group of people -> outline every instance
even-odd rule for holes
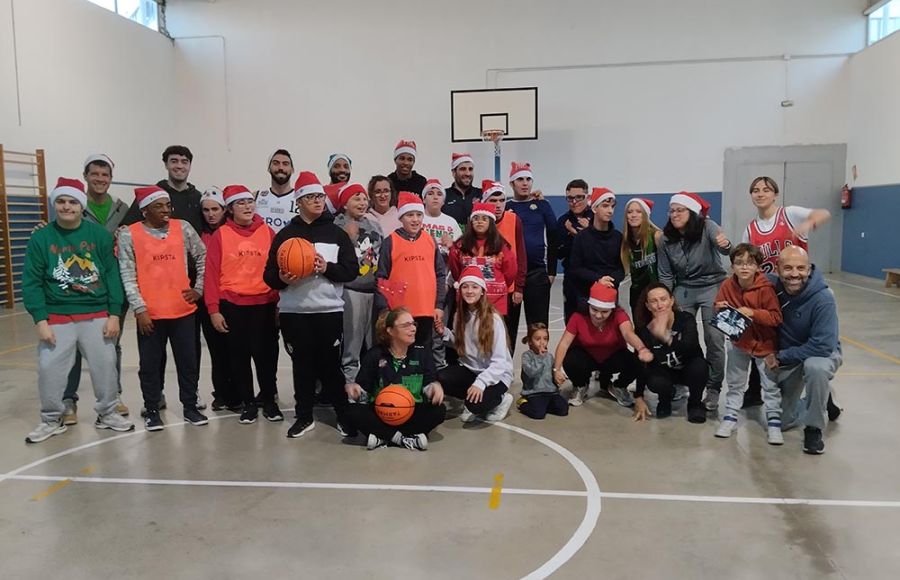
[[[278,404],[277,370],[280,337],[292,362],[295,418],[286,436],[297,438],[314,429],[313,407],[320,402],[333,407],[338,431],[345,437],[365,436],[368,449],[389,445],[425,450],[429,433],[445,419],[444,397],[462,401],[461,421],[502,421],[512,407],[513,357],[523,306],[527,325],[518,410],[535,419],[564,414],[585,401],[592,376],[600,383],[600,392],[633,409],[635,421],[650,417],[644,389],[657,393],[656,417],[666,418],[686,385],[688,421],[701,424],[715,410],[726,373],[725,334],[714,325],[718,310],[734,309],[750,326],[729,342],[726,409],[715,435],[725,438],[734,430],[747,386],[747,370],[764,398],[770,444],[782,444],[781,429],[805,425],[804,451],[821,454],[830,380],[841,361],[834,298],[805,252],[807,232],[829,218],[827,211],[777,207],[777,185],[769,178],[754,179],[750,194],[760,213],[735,247],[707,215],[707,202],[684,191],[669,199],[669,220],[661,231],[650,219],[653,201],[636,197],[627,203],[622,233],[612,224],[616,193],[575,179],[565,188],[569,211],[558,218],[540,191],[534,191],[531,165],[512,162],[507,186],[491,179],[474,186],[474,160],[466,153],[452,154],[450,188],[415,172],[416,142],[401,140],[394,149],[395,171],[353,183],[351,157],[339,152],[328,157],[328,184],[307,170],[296,175],[290,152],[279,148],[269,159],[270,187],[254,192],[241,184],[199,191],[188,181],[193,155],[186,146],[170,146],[161,156],[169,176],[154,186],[137,188],[131,207],[108,194],[115,164],[104,154],[87,157],[81,180],[60,178],[50,197],[56,219],[31,235],[23,278],[23,300],[37,327],[41,422],[25,441],[39,443],[76,423],[81,357],[88,361],[95,393],[96,428],[126,431],[135,428],[121,399],[121,327],[130,308],[136,320],[144,423],[148,431],[164,430],[166,348],[172,346],[184,419],[194,426],[208,423],[198,391],[201,333],[211,354],[212,411],[233,410],[241,424],[285,420]],[[396,427],[383,423],[373,406],[380,391],[391,384],[406,388],[416,403],[411,419]],[[562,262],[566,328],[553,355],[549,354],[549,305],[558,260]],[[315,248],[309,276],[285,270],[278,251],[291,238],[303,238]],[[629,276],[633,321],[618,304],[618,287]],[[706,355],[700,346],[696,312],[702,315]],[[574,389],[568,401],[559,390],[568,380]],[[721,256],[731,256],[732,276],[723,269]]]

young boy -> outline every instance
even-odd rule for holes
[[[774,445],[783,445],[781,414],[781,393],[778,386],[766,373],[765,357],[777,351],[777,327],[781,324],[782,314],[774,286],[760,270],[765,259],[758,247],[745,243],[740,243],[730,253],[733,275],[724,281],[716,297],[714,306],[718,311],[729,306],[752,320],[750,327],[736,340],[732,339],[729,343],[726,372],[727,392],[725,398],[726,413],[715,433],[715,437],[728,438],[737,426],[737,415],[743,404],[743,395],[747,388],[748,365],[755,364],[759,372],[767,421],[768,443]]]
[[[423,232],[424,206],[419,196],[403,191],[398,196],[398,214],[402,227],[385,237],[381,247],[376,279],[379,283],[375,300],[376,314],[389,307],[405,306],[413,316],[417,325],[416,344],[431,346],[434,322],[438,318],[443,318],[443,308],[446,292],[446,266],[438,248],[432,237]],[[380,282],[383,278],[392,286],[401,287],[405,284],[405,297],[397,304],[388,301]]]
[[[63,397],[69,372],[79,350],[88,361],[96,400],[96,428],[129,431],[135,427],[117,412],[118,388],[115,345],[119,332],[119,315],[122,311],[123,297],[119,271],[113,251],[113,238],[102,226],[84,220],[83,215],[87,202],[84,185],[78,180],[60,178],[49,198],[57,216],[54,222],[34,233],[28,243],[22,280],[23,302],[34,321],[38,332],[38,386],[41,403],[41,422],[26,438],[26,443],[38,443],[67,430],[61,419],[64,410]]]
[[[164,424],[159,414],[163,388],[161,362],[167,343],[171,343],[176,365],[184,419],[193,425],[207,425],[208,419],[197,409],[198,373],[196,309],[203,292],[206,249],[190,222],[171,218],[172,204],[168,192],[158,186],[135,188],[136,203],[145,219],[120,231],[118,239],[120,269],[126,296],[135,315],[138,327],[139,377],[146,411],[145,428],[149,431],[163,430]],[[194,286],[190,286],[188,263],[193,265],[197,274]]]

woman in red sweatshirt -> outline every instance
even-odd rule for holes
[[[255,212],[255,201],[249,190],[240,184],[224,188],[224,200],[229,215],[225,223],[214,232],[208,240],[204,298],[215,331],[225,334],[232,378],[229,391],[222,395],[228,407],[243,404],[240,424],[255,423],[258,414],[252,381],[251,356],[255,364],[264,417],[270,421],[282,421],[283,417],[275,400],[278,347],[276,325],[278,294],[263,281],[263,272],[275,233]]]

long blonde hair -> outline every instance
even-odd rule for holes
[[[489,355],[493,352],[494,332],[494,316],[497,312],[482,289],[482,295],[476,303],[470,306],[462,298],[460,291],[459,295],[459,303],[455,317],[454,330],[454,345],[459,357],[465,356],[465,329],[469,311],[475,311],[475,323],[478,329],[477,343],[480,354]]]
[[[623,228],[623,238],[620,253],[621,259],[626,275],[630,274],[631,262],[631,247],[639,242],[643,252],[646,253],[651,238],[655,237],[657,232],[661,231],[659,227],[654,224],[642,206],[639,206],[644,217],[638,231],[638,236],[637,240],[634,239],[631,228],[628,224],[627,217],[628,206],[637,200],[630,200],[625,206],[625,214]]]

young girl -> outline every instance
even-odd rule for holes
[[[347,383],[345,389],[349,399],[371,404],[352,404],[348,406],[347,415],[350,422],[360,431],[368,437],[367,448],[372,450],[390,443],[412,450],[426,450],[428,445],[427,434],[443,422],[445,414],[442,389],[437,377],[430,349],[420,345],[415,345],[416,323],[409,311],[402,307],[384,312],[377,321],[376,338],[378,344],[363,356],[355,382]],[[400,385],[410,391],[415,401],[415,409],[411,418],[398,427],[388,425],[379,419],[371,403],[382,389],[389,385]]]
[[[553,381],[553,356],[548,352],[549,334],[546,324],[541,323],[535,323],[528,326],[527,334],[522,341],[529,349],[522,354],[522,367],[521,376],[523,383],[522,393],[517,405],[519,411],[525,415],[534,419],[544,419],[547,413],[559,416],[566,416],[568,412],[568,403],[561,395],[557,386]]]
[[[435,329],[444,336],[444,340],[453,344],[459,356],[458,363],[450,365],[438,373],[446,395],[465,400],[465,406],[460,418],[465,423],[481,417],[488,421],[499,421],[505,418],[513,402],[513,397],[507,392],[512,380],[513,364],[503,320],[490,303],[486,295],[487,285],[478,267],[471,266],[462,271],[459,281],[459,306],[457,310],[453,331],[447,328],[440,319],[435,319]]]
[[[633,315],[640,295],[647,286],[658,279],[657,262],[657,249],[661,243],[662,231],[651,221],[650,216],[654,202],[644,198],[633,198],[625,205],[625,220],[624,235],[621,247],[621,258],[626,274],[630,274],[631,280],[629,302]]]

